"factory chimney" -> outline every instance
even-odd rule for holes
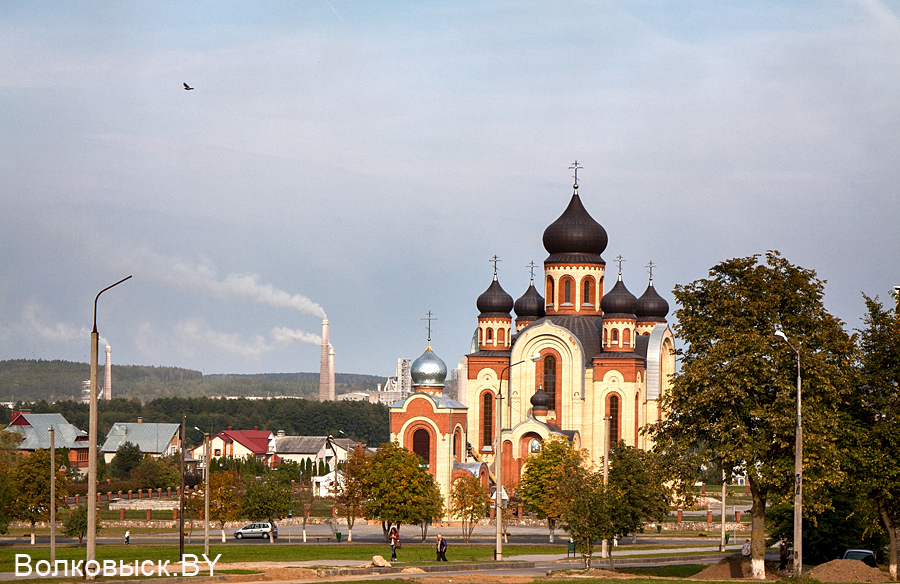
[[[105,354],[105,369],[104,390],[103,399],[109,402],[112,398],[111,393],[111,348],[107,344]]]
[[[328,383],[328,388],[329,400],[333,402],[336,398],[335,393],[335,380],[334,357],[334,347],[329,343],[329,349],[328,366],[329,370]]]
[[[324,319],[322,323],[322,344],[321,349],[320,372],[319,397],[319,401],[327,401],[330,399],[329,394],[329,380],[330,376],[329,369],[329,351],[328,330],[328,320]]]

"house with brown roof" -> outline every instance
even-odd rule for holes
[[[231,457],[236,458],[252,457],[262,461],[268,466],[272,466],[275,453],[274,442],[274,435],[271,431],[261,430],[256,427],[252,430],[234,430],[230,425],[227,430],[223,430],[210,439],[210,452],[211,458]],[[190,451],[192,458],[201,461],[201,467],[206,464],[205,455],[205,445],[201,444]]]

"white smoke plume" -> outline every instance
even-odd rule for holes
[[[237,297],[278,308],[290,308],[323,319],[327,317],[322,307],[303,295],[291,294],[272,285],[259,282],[259,276],[255,274],[230,274],[222,279],[218,278],[214,267],[207,260],[193,265],[178,259],[164,257],[144,249],[137,253],[135,257],[129,259],[130,266],[140,266],[135,272],[143,277],[186,289],[207,291],[221,298]]]
[[[306,343],[317,345],[321,344],[321,336],[303,331],[290,329],[285,327],[280,327],[273,329],[272,334],[275,341],[284,344],[288,344],[295,340]]]

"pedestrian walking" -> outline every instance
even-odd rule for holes
[[[130,542],[130,530],[126,530],[125,535],[125,545],[128,545]]]
[[[746,539],[745,542],[742,547],[741,552],[742,557],[747,557],[748,559],[751,555],[751,552],[750,539]]]
[[[396,526],[392,526],[389,531],[389,535],[388,536],[391,549],[391,561],[397,561],[396,551],[400,546],[400,541],[399,534],[398,530]]]
[[[445,555],[447,547],[447,543],[445,539],[440,535],[438,535],[436,545],[436,561],[448,561]]]
[[[779,550],[780,558],[780,563],[778,569],[778,571],[782,572],[787,571],[787,565],[789,557],[789,549],[787,541],[783,539],[781,542]]]

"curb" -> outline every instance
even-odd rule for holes
[[[462,571],[479,570],[477,571],[516,569],[530,569],[535,567],[535,562],[530,562],[502,561],[504,562],[480,563],[476,564],[468,563],[452,563],[436,565],[414,566],[405,566],[354,568],[319,569],[316,574],[321,577],[392,574],[402,573],[404,569],[417,568],[427,573],[455,572]]]

